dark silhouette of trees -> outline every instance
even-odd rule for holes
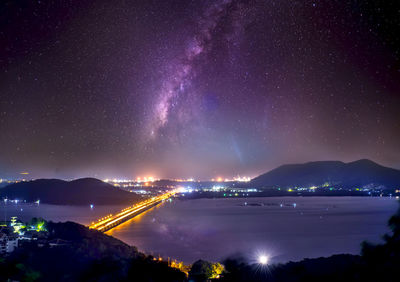
[[[389,221],[389,226],[393,234],[386,234],[383,236],[385,243],[376,245],[364,242],[362,246],[362,256],[365,263],[362,273],[362,278],[366,281],[399,281],[398,273],[400,269],[400,208],[396,214],[391,217]]]
[[[335,255],[327,258],[305,259],[299,262],[292,262],[268,266],[262,266],[258,264],[249,264],[241,260],[235,259],[229,259],[223,262],[226,268],[226,272],[220,281],[280,281],[300,282],[305,281],[309,282],[316,281],[356,281],[390,282],[399,281],[400,259],[400,208],[396,214],[391,217],[388,223],[392,233],[384,235],[384,243],[380,244],[372,244],[365,242],[362,243],[361,255]]]

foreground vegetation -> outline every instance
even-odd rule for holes
[[[62,240],[63,244],[55,247],[45,243],[43,245],[36,242],[26,242],[14,252],[0,260],[0,281],[8,280],[29,281],[152,281],[186,281],[186,275],[177,269],[169,267],[167,263],[142,254],[134,247],[128,245],[117,239],[73,222],[59,223],[48,222],[46,228],[48,232],[48,243],[55,239]]]
[[[399,281],[398,275],[400,267],[400,210],[390,218],[389,223],[392,233],[384,235],[384,244],[373,245],[366,242],[362,243],[362,250],[360,255],[336,255],[326,258],[308,259],[298,262],[292,262],[269,266],[261,266],[257,264],[250,265],[239,259],[229,259],[224,262],[226,270],[220,281],[269,281],[273,282],[288,281],[292,282],[335,281],[372,281],[376,282],[385,281]]]

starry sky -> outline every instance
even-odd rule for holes
[[[32,178],[43,177],[75,178],[84,176],[132,178],[138,176],[213,178],[241,175],[254,176],[282,164],[322,160],[351,161],[362,158],[368,158],[387,166],[400,168],[400,5],[394,1],[376,1],[216,0],[181,0],[111,1],[65,0],[51,1],[5,0],[0,3],[0,178],[18,177],[20,172],[27,171]]]

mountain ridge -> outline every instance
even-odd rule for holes
[[[87,205],[92,204],[97,205],[120,204],[131,204],[141,198],[138,195],[122,190],[100,180],[93,178],[82,178],[68,181],[57,179],[40,179],[7,185],[6,187],[0,188],[0,198],[5,198],[26,200],[28,202],[33,202],[40,199],[41,203],[64,205]]]
[[[330,185],[355,186],[363,186],[372,184],[385,186],[387,188],[396,188],[400,186],[400,170],[383,166],[376,163],[368,159],[362,159],[347,163],[339,161],[316,161],[299,164],[288,164],[282,165],[266,173],[260,175],[252,179],[250,183],[255,186],[261,187],[274,186],[319,186],[329,182]]]

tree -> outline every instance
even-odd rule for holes
[[[398,281],[398,270],[400,266],[400,208],[396,214],[391,217],[388,223],[389,226],[392,231],[392,234],[385,234],[383,238],[386,243],[376,245],[364,242],[362,246],[362,256],[365,262],[362,274],[366,281],[376,280],[377,281]]]
[[[189,272],[189,278],[190,280],[199,281],[206,281],[210,279],[220,278],[218,277],[223,273],[224,269],[223,265],[219,263],[212,263],[207,261],[201,260],[197,260],[192,266],[190,271]]]

